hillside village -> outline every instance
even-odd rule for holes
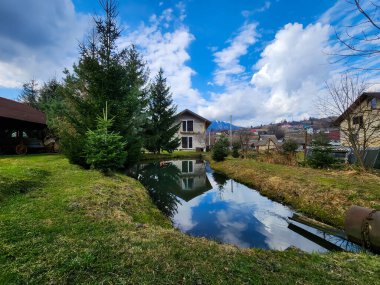
[[[370,0],[298,1],[217,1],[153,1],[147,0],[51,1],[15,0],[0,3],[0,284],[352,284],[378,284],[380,273],[380,90],[377,84],[380,48],[380,4]]]

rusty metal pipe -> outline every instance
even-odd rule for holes
[[[366,248],[375,252],[380,253],[380,211],[372,209],[362,207],[358,206],[352,206],[346,213],[344,228],[348,239],[354,242],[362,245]]]

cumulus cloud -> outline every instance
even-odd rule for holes
[[[249,46],[253,45],[256,42],[258,35],[256,31],[257,23],[245,23],[240,29],[237,36],[230,41],[230,45],[222,50],[214,53],[215,58],[214,61],[218,67],[214,75],[214,80],[216,84],[221,85],[226,84],[230,76],[243,73],[246,69],[239,62],[239,58],[244,55],[247,54]]]
[[[34,78],[38,80],[46,80],[53,76],[62,72],[63,68],[71,66],[77,56],[77,49],[78,41],[82,39],[84,34],[90,23],[90,17],[76,12],[73,3],[69,0],[36,1],[34,0],[15,0],[2,3],[0,11],[0,87],[17,88],[24,82]]]
[[[153,15],[149,23],[142,23],[136,30],[121,38],[119,46],[124,47],[134,43],[142,53],[148,64],[152,78],[158,72],[159,68],[163,68],[172,92],[173,98],[179,109],[188,108],[194,109],[197,105],[205,102],[198,90],[192,87],[192,77],[196,72],[186,63],[191,59],[188,50],[191,42],[196,38],[182,22],[185,16],[184,6],[182,2],[176,6],[176,12],[171,8],[164,10],[160,16]]]
[[[254,72],[250,80],[246,78],[246,73],[235,74],[235,80],[226,83],[224,92],[212,94],[209,106],[201,107],[197,110],[203,115],[211,118],[224,119],[232,113],[239,124],[248,125],[271,122],[286,118],[298,119],[313,115],[313,101],[323,87],[324,83],[333,70],[324,51],[331,48],[328,42],[330,35],[330,26],[318,23],[305,27],[301,24],[295,23],[286,25],[278,31],[273,41],[265,47],[258,62],[253,65]]]

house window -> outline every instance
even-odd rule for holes
[[[377,99],[376,98],[372,98],[371,103],[371,109],[373,110],[377,108]]]
[[[363,127],[363,116],[355,116],[353,119],[353,123],[354,125],[358,125],[358,123],[360,127]]]
[[[182,137],[182,148],[187,149],[192,149],[193,147],[193,142],[192,137]]]
[[[186,121],[182,121],[182,131],[185,132],[193,132],[193,120],[184,120]]]
[[[182,161],[182,173],[193,173],[193,161]]]
[[[189,190],[193,189],[194,185],[194,178],[184,178],[182,179],[183,185],[183,189],[185,190]]]

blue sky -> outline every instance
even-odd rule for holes
[[[355,21],[355,14],[345,1],[319,0],[267,0],[211,1],[191,0],[175,1],[119,0],[119,17],[123,32],[119,45],[120,49],[135,43],[147,61],[153,77],[160,67],[164,69],[172,88],[173,98],[179,109],[189,108],[210,119],[227,120],[232,114],[236,123],[242,125],[254,125],[288,119],[297,119],[320,115],[315,109],[315,101],[323,89],[325,81],[338,75],[343,67],[338,64],[332,64],[328,54],[338,48],[334,35],[334,30],[342,31],[342,25]],[[101,12],[97,1],[81,0],[54,0],[50,1],[14,0],[0,5],[0,96],[16,99],[23,83],[33,78],[41,82],[53,77],[61,78],[63,68],[69,68],[78,57],[78,41],[82,40],[92,23],[91,14]]]

